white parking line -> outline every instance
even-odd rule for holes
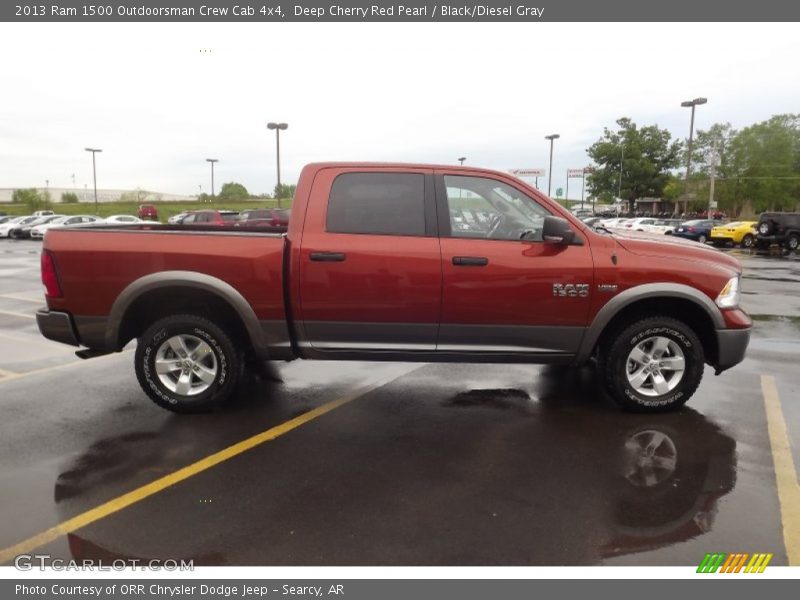
[[[39,335],[19,336],[11,334],[5,331],[0,330],[0,338],[6,339],[25,344],[31,344],[45,347],[51,350],[59,346]],[[62,348],[67,349],[67,345],[61,345]]]
[[[10,372],[6,377],[0,378],[0,385],[4,383],[32,376],[86,364],[85,360],[79,360],[71,362],[19,373]],[[130,348],[123,351],[97,357],[91,359],[92,364],[121,354],[125,354],[134,350],[134,348]]]
[[[15,294],[0,294],[0,298],[23,301],[28,302],[44,305],[44,299],[41,297],[34,297],[24,296],[20,294]]]
[[[8,377],[13,377],[18,375],[20,374],[15,372],[4,370],[5,369],[0,369],[0,379],[2,379]]]
[[[28,314],[11,311],[0,310],[0,314],[18,317],[30,319],[36,319],[35,315]]]

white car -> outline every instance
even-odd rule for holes
[[[9,237],[10,230],[23,225],[26,225],[38,219],[38,217],[30,215],[32,216],[21,216],[13,218],[0,225],[0,238]]]
[[[113,215],[99,221],[96,223],[101,224],[117,225],[130,224],[143,223],[145,221],[135,216],[129,215]]]
[[[633,231],[643,232],[647,231],[647,226],[655,224],[656,218],[634,218],[626,221],[623,228]]]
[[[174,215],[173,216],[168,218],[168,224],[180,224],[185,217],[188,216],[189,212],[181,212],[181,213]]]
[[[43,239],[45,232],[52,227],[66,227],[85,226],[102,220],[98,217],[89,215],[77,215],[73,216],[66,216],[58,218],[50,222],[35,227],[31,229],[31,239]]]
[[[645,227],[645,231],[655,234],[664,235],[671,235],[681,222],[680,220],[672,219],[660,219],[651,224],[650,224]]]
[[[610,229],[625,229],[625,223],[632,219],[624,218],[612,218],[610,219],[605,219],[599,222],[602,227]]]

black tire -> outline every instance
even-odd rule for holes
[[[699,243],[704,244],[707,242],[707,237],[704,235],[702,234],[698,236],[697,240]]]
[[[743,238],[740,245],[743,248],[749,249],[753,247],[755,243],[755,237],[751,234],[746,234]]]
[[[758,233],[763,236],[770,235],[773,229],[773,225],[772,221],[766,220],[759,223],[757,227]]]
[[[234,394],[241,378],[244,361],[242,356],[227,333],[209,320],[195,315],[180,314],[170,316],[157,321],[139,337],[135,355],[135,371],[141,387],[154,402],[161,407],[177,413],[188,413],[205,412],[219,407]],[[179,367],[162,378],[156,371],[155,361],[160,351],[164,354],[163,360],[180,363],[181,359],[166,343],[177,336],[185,336],[187,350],[192,350],[191,344],[195,341],[204,342],[209,349],[195,367]],[[198,386],[185,395],[167,386],[165,380],[171,383],[172,377],[180,377],[181,373],[188,374],[189,384]],[[192,373],[202,366],[206,366],[207,371],[213,371],[213,380],[208,383]],[[183,359],[194,359],[193,353]]]
[[[800,246],[800,237],[798,234],[792,233],[787,238],[785,243],[786,249],[792,252],[796,252]]]
[[[611,345],[599,363],[605,389],[615,402],[624,409],[636,412],[663,412],[676,409],[684,404],[694,394],[702,379],[705,359],[702,345],[698,337],[688,325],[676,319],[658,316],[639,320],[621,329],[606,342]],[[628,380],[628,358],[632,351],[639,345],[655,335],[675,343],[684,355],[684,371],[676,386],[661,395],[648,395],[637,390]]]

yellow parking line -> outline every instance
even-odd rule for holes
[[[6,315],[25,318],[30,319],[36,319],[35,315],[28,314],[11,311],[0,310],[0,314],[4,314]]]
[[[767,375],[761,375],[762,393],[766,410],[768,431],[772,453],[783,528],[784,541],[789,565],[800,566],[800,488],[787,429],[774,377]]]
[[[28,554],[40,547],[132,505],[258,446],[281,436],[334,410],[419,368],[419,364],[405,367],[399,374],[396,369],[391,376],[384,377],[358,389],[348,395],[332,401],[208,456],[179,470],[140,487],[54,526],[13,546],[0,550],[0,565],[10,562],[19,554]]]

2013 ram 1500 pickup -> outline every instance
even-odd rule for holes
[[[595,357],[605,389],[623,408],[644,411],[660,411],[682,406],[698,388],[707,362],[719,373],[743,360],[752,322],[738,306],[741,267],[735,258],[690,242],[632,237],[589,228],[536,189],[505,173],[466,167],[361,163],[308,164],[301,173],[286,233],[230,227],[210,230],[153,224],[73,230],[53,228],[47,232],[41,257],[47,305],[36,317],[44,337],[86,348],[77,353],[84,358],[117,351],[136,338],[135,371],[143,389],[157,405],[180,413],[218,406],[234,393],[248,360],[328,359],[570,364],[578,366]]]

